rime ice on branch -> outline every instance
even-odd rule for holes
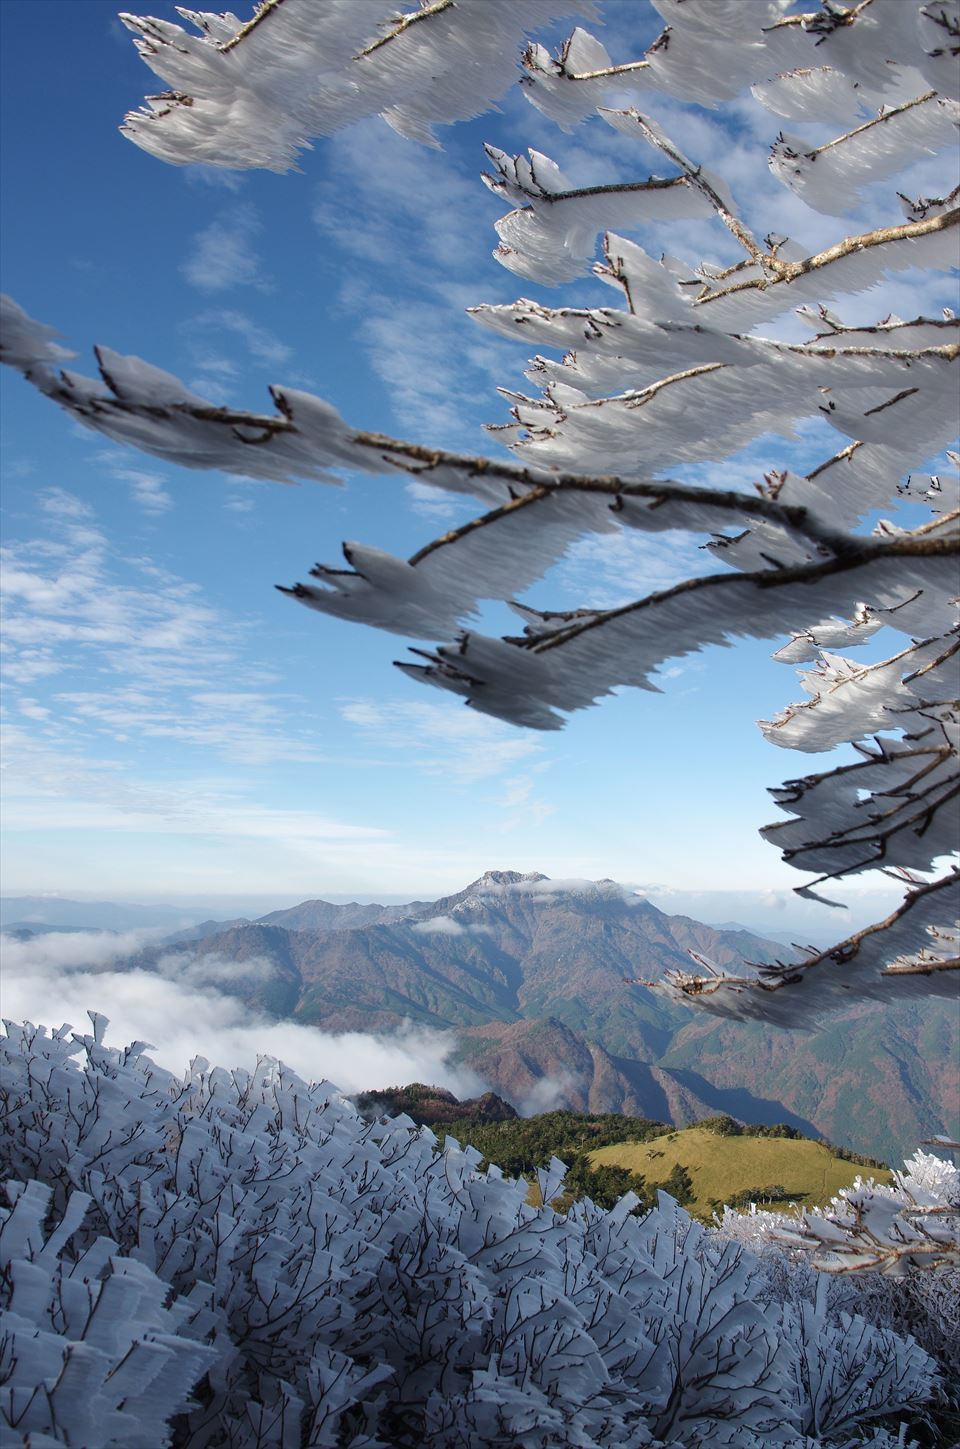
[[[938,1385],[937,1361],[913,1339],[861,1314],[847,1279],[812,1284],[804,1264],[785,1276],[785,1261],[733,1240],[740,1218],[717,1234],[696,1223],[667,1195],[641,1220],[633,1193],[606,1212],[585,1198],[563,1214],[528,1204],[528,1183],[479,1166],[480,1153],[401,1118],[365,1122],[328,1081],[310,1085],[268,1057],[252,1071],[219,1069],[196,1057],[181,1080],[155,1066],[140,1042],[118,1051],[104,1045],[104,1019],[93,1013],[93,1035],[10,1024],[0,1039],[0,1180],[0,1436],[5,1444],[122,1449],[275,1449],[396,1446],[600,1449],[821,1449],[851,1442],[886,1449],[905,1442],[870,1424],[924,1405]],[[946,1263],[951,1255],[944,1210],[956,1185],[912,1161],[900,1196],[921,1203]],[[554,1160],[539,1176],[546,1198],[561,1190],[564,1166]],[[898,1200],[872,1209],[869,1224],[892,1232]]]
[[[358,544],[343,545],[347,567],[317,566],[287,593],[312,609],[388,629],[435,645],[404,672],[501,718],[547,730],[625,683],[648,690],[665,660],[742,638],[793,637],[776,657],[814,665],[802,678],[809,698],[762,725],[770,740],[809,753],[853,742],[860,762],[786,782],[773,796],[788,817],[763,832],[816,885],[879,867],[904,882],[904,905],[886,921],[802,962],[730,979],[710,966],[672,976],[665,989],[716,1010],[799,1020],[838,997],[955,989],[958,873],[942,871],[958,800],[957,477],[917,473],[956,439],[958,323],[952,314],[848,326],[827,306],[907,268],[946,272],[957,262],[956,101],[960,46],[959,0],[870,0],[790,14],[790,0],[652,0],[669,26],[641,58],[614,65],[598,40],[577,29],[555,58],[536,42],[522,55],[526,97],[566,130],[595,112],[667,174],[576,189],[548,156],[489,150],[491,189],[513,208],[498,223],[498,259],[517,275],[552,284],[587,272],[600,237],[604,259],[592,270],[618,294],[610,307],[476,306],[472,315],[496,332],[550,350],[530,364],[534,395],[508,394],[512,421],[492,429],[514,460],[466,457],[355,429],[322,400],[279,386],[265,415],[212,406],[145,362],[98,350],[99,379],[56,370],[49,330],[12,311],[10,359],[37,387],[90,427],[190,468],[218,468],[260,479],[333,481],[337,472],[404,470],[426,485],[477,497],[485,512],[404,560]],[[573,6],[530,0],[438,0],[399,18],[386,2],[267,0],[251,21],[183,12],[199,31],[127,16],[144,60],[174,89],[125,121],[126,134],[165,161],[285,169],[308,138],[370,113],[423,140],[434,125],[477,114],[508,87],[520,34]],[[866,184],[890,179],[884,223],[816,250],[746,223],[725,180],[683,154],[654,117],[664,96],[721,108],[746,90],[792,128],[826,120],[839,128],[828,144],[781,133],[768,158],[775,177],[825,215],[842,216]],[[701,536],[724,568],[619,607],[539,612],[514,601],[585,533],[682,529]],[[610,228],[649,227],[686,217],[710,217],[734,239],[743,257],[728,268],[652,255]],[[719,463],[759,439],[773,439],[765,478],[750,493],[680,484],[671,475],[680,465]],[[802,477],[783,467],[775,441],[814,417],[836,430],[838,449]],[[480,600],[510,601],[523,632],[497,640],[466,627]],[[916,160],[944,155],[938,195],[909,197],[896,190]],[[882,625],[902,636],[888,659],[863,669],[838,652],[867,641]],[[925,514],[912,529],[863,520],[906,496]],[[778,335],[778,320],[792,312],[813,326],[807,343]]]

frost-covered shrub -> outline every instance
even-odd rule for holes
[[[30,1446],[76,1444],[88,1449],[162,1449],[171,1442],[166,1422],[187,1405],[193,1385],[217,1358],[217,1350],[202,1341],[212,1319],[204,1305],[210,1294],[204,1285],[196,1285],[188,1299],[177,1298],[168,1306],[169,1288],[141,1262],[121,1256],[110,1238],[94,1236],[82,1251],[66,1255],[64,1248],[81,1229],[90,1201],[83,1193],[71,1193],[61,1219],[46,1237],[42,1228],[53,1193],[37,1180],[6,1185],[10,1209],[0,1208],[0,1301],[4,1328],[0,1340],[0,1426],[29,1438]]]
[[[308,1085],[268,1057],[253,1072],[216,1070],[197,1058],[183,1081],[154,1066],[139,1043],[121,1052],[104,1046],[102,1017],[92,1037],[11,1025],[3,1041],[3,1172],[13,1208],[4,1221],[4,1385],[0,1408],[13,1443],[103,1446],[176,1445],[180,1449],[299,1449],[303,1446],[579,1446],[817,1445],[846,1441],[853,1429],[922,1404],[936,1387],[936,1364],[916,1343],[851,1311],[803,1271],[778,1298],[767,1261],[747,1246],[697,1224],[667,1195],[642,1219],[630,1194],[606,1212],[585,1198],[564,1215],[527,1205],[527,1183],[477,1169],[480,1154],[401,1119],[366,1123],[329,1083]],[[92,1391],[63,1398],[54,1387],[83,1330],[82,1307],[110,1342],[87,1372]],[[160,1365],[149,1386],[138,1378],[136,1439],[122,1422],[134,1401],[110,1387],[131,1361]],[[539,1183],[546,1202],[557,1196],[565,1168],[554,1160]],[[23,1419],[31,1383],[38,1391],[32,1403],[47,1419]]]
[[[892,1277],[906,1276],[913,1268],[960,1267],[960,1170],[941,1158],[918,1150],[905,1164],[905,1171],[895,1171],[893,1184],[881,1184],[858,1175],[851,1187],[841,1189],[826,1207],[785,1214],[751,1204],[749,1213],[740,1213],[728,1205],[718,1223],[726,1237],[756,1246],[772,1239],[799,1250],[811,1250],[816,1266],[832,1273],[877,1269]]]
[[[941,1395],[956,1404],[960,1397],[960,1268],[957,1264],[957,1241],[960,1212],[960,1175],[953,1165],[932,1154],[919,1151],[906,1161],[904,1172],[896,1172],[891,1187],[858,1178],[851,1188],[842,1189],[826,1208],[791,1215],[753,1207],[746,1213],[727,1207],[717,1222],[722,1237],[750,1247],[760,1258],[766,1272],[772,1301],[797,1305],[815,1297],[826,1299],[833,1317],[852,1315],[877,1329],[913,1340],[939,1364],[942,1374]]]

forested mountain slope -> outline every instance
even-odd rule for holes
[[[173,950],[267,964],[269,970],[227,986],[255,1008],[334,1031],[388,1031],[406,1022],[458,1032],[460,1054],[490,1088],[526,1112],[560,1107],[597,1112],[613,1111],[683,1123],[720,1110],[750,1122],[783,1122],[885,1160],[894,1159],[931,1132],[954,1129],[957,1091],[956,1021],[941,1006],[901,1002],[894,1013],[874,1004],[854,1005],[817,1034],[702,1018],[625,978],[655,979],[700,951],[724,967],[785,957],[785,947],[743,931],[717,929],[683,916],[671,916],[611,882],[555,882],[533,873],[489,872],[456,895],[404,907],[338,906],[316,901],[208,935],[200,942],[173,942],[142,953],[137,964],[154,965]],[[326,919],[334,929],[303,929]]]

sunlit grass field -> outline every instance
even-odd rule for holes
[[[664,1181],[678,1164],[688,1170],[695,1194],[687,1209],[696,1216],[708,1218],[717,1207],[745,1193],[756,1194],[756,1201],[765,1201],[767,1188],[776,1190],[768,1204],[782,1211],[793,1201],[805,1208],[825,1205],[839,1188],[851,1185],[858,1174],[888,1183],[893,1175],[887,1170],[863,1167],[837,1156],[824,1144],[804,1139],[720,1135],[696,1126],[664,1134],[646,1142],[627,1142],[602,1147],[588,1154],[592,1168],[611,1164],[641,1175],[650,1183]]]

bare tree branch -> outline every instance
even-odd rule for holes
[[[453,7],[455,0],[435,0],[418,11],[404,14],[389,31],[362,49],[353,59],[359,60],[372,54],[404,33],[417,22],[429,19]]]
[[[227,52],[236,47],[264,22],[271,14],[275,13],[284,2],[284,0],[261,0],[252,19],[241,26],[234,36],[220,47],[223,52]]]
[[[916,222],[909,222],[896,226],[876,229],[870,232],[845,238],[831,247],[801,261],[784,263],[782,272],[772,281],[762,278],[749,279],[712,291],[704,283],[704,290],[694,301],[693,305],[699,307],[736,293],[785,286],[807,274],[825,269],[850,255],[899,241],[913,240],[948,230],[960,223],[960,208],[955,208],[948,212]]]

